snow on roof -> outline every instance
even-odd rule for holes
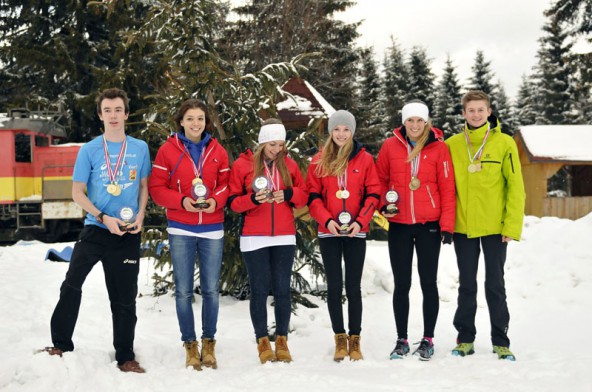
[[[530,153],[532,161],[543,160],[572,161],[587,161],[592,162],[592,125],[531,125],[521,127],[519,131],[525,146],[526,150]]]
[[[306,81],[292,78],[282,88],[290,94],[285,100],[275,104],[278,111],[282,110],[297,113],[302,116],[313,118],[317,118],[328,117],[336,111],[315,88]],[[303,82],[305,89],[301,88]]]
[[[314,108],[311,101],[298,95],[293,95],[282,102],[277,103],[276,107],[278,111],[281,110],[285,110],[296,111],[303,115],[315,118],[322,117],[325,115],[321,110]]]
[[[315,88],[311,85],[305,80],[304,81],[305,84],[322,107],[327,116],[330,116],[336,111]]]

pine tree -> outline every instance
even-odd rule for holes
[[[556,0],[545,13],[546,16],[555,18],[559,23],[564,22],[568,23],[573,26],[573,32],[577,34],[586,34],[592,32],[592,2],[589,0]]]
[[[569,50],[573,44],[566,42],[568,35],[564,30],[561,24],[555,18],[551,18],[543,27],[545,35],[539,39],[538,62],[535,67],[537,88],[537,103],[539,107],[536,123],[541,124],[563,124],[567,123],[572,104],[570,93],[570,74],[574,71],[568,61]]]
[[[409,72],[404,57],[404,52],[400,47],[395,38],[391,36],[391,45],[387,50],[383,63],[384,73],[384,79],[383,96],[385,101],[384,106],[386,110],[387,127],[388,131],[387,136],[389,136],[391,131],[396,127],[401,126],[401,110],[407,99],[408,87],[408,78]]]
[[[385,138],[385,134],[387,129],[384,123],[385,111],[382,105],[384,101],[382,97],[382,84],[377,69],[377,65],[374,59],[373,48],[366,48],[361,51],[361,65],[358,92],[360,98],[357,107],[355,108],[357,125],[356,128],[356,139],[360,141],[372,154],[376,155]]]
[[[249,0],[246,5],[233,9],[240,17],[226,36],[222,46],[225,53],[225,57],[241,65],[241,71],[248,73],[261,68],[267,64],[289,60],[299,55],[307,53],[316,55],[305,60],[306,69],[301,69],[301,77],[311,83],[336,109],[352,109],[356,105],[355,84],[359,56],[354,44],[358,37],[357,28],[359,23],[347,24],[335,18],[335,14],[343,11],[353,5],[353,1],[343,0],[320,1],[316,0]]]
[[[44,107],[53,104],[60,104],[69,109],[72,122],[70,141],[84,141],[99,133],[101,124],[96,115],[94,100],[96,93],[103,88],[116,86],[126,89],[130,97],[130,108],[132,113],[147,104],[150,91],[143,89],[142,84],[152,73],[151,64],[144,61],[141,56],[131,55],[129,51],[124,49],[120,32],[124,29],[133,30],[145,17],[148,7],[142,2],[115,2],[103,3],[90,1],[58,2],[44,0],[36,1],[22,1],[8,0],[0,3],[0,40],[4,43],[0,48],[2,91],[0,105],[5,108],[11,106],[24,105]]]
[[[495,102],[495,113],[501,123],[501,130],[505,133],[511,135],[516,131],[516,125],[514,117],[513,109],[509,100],[505,92],[505,90],[500,80],[498,80],[495,89],[496,93],[493,97],[493,102]]]
[[[568,60],[573,66],[574,70],[571,80],[572,87],[571,91],[573,95],[573,105],[572,110],[568,116],[568,120],[573,123],[588,123],[592,122],[592,97],[590,96],[592,91],[592,52],[589,51],[581,53],[570,53]],[[545,13],[547,17],[556,19],[557,23],[563,23],[566,27],[567,34],[583,37],[590,43],[592,40],[592,3],[588,0],[556,0]]]
[[[492,62],[486,60],[483,51],[479,50],[476,53],[475,61],[471,69],[473,73],[469,80],[469,90],[480,90],[482,91],[491,97],[496,92],[492,82],[494,75],[490,67]],[[492,107],[494,106],[492,101]]]
[[[436,100],[433,121],[434,125],[442,130],[446,138],[456,133],[462,128],[464,121],[462,116],[461,89],[455,68],[449,55],[447,57],[444,72],[440,80],[436,93]]]
[[[157,49],[148,57],[155,63],[160,75],[165,75],[168,83],[162,83],[157,86],[156,101],[143,115],[151,120],[145,136],[155,141],[165,139],[173,125],[171,119],[181,102],[191,96],[207,101],[216,130],[215,135],[227,150],[231,161],[247,148],[253,146],[260,128],[259,112],[264,104],[270,106],[268,110],[274,114],[274,103],[278,99],[278,92],[290,76],[296,75],[301,68],[297,65],[298,57],[292,62],[273,63],[243,76],[234,64],[227,62],[217,51],[216,41],[223,22],[221,18],[224,12],[215,1],[152,0],[153,8],[141,29],[129,37],[129,41],[140,47],[149,46]],[[242,219],[238,214],[228,213],[225,220],[224,260],[221,275],[221,290],[243,299],[246,295],[247,280],[239,245],[239,233]],[[310,224],[299,217],[296,223],[298,230],[296,239],[298,247],[293,276],[294,286],[301,291],[310,290],[308,283],[298,271],[305,265],[318,272],[320,261],[315,247],[316,233],[304,226]],[[304,132],[300,137],[287,143],[289,150],[295,151],[300,148],[299,142],[306,143],[310,136]],[[173,283],[169,275],[160,278],[158,289],[169,287]],[[299,154],[292,154],[303,170],[307,161]],[[295,292],[297,302],[313,305]],[[161,257],[159,267],[169,262]]]
[[[523,75],[521,84],[518,91],[514,108],[515,114],[516,129],[521,126],[535,124],[537,113],[536,96],[534,83],[529,76]]]
[[[409,73],[408,82],[407,95],[409,99],[418,99],[426,103],[429,109],[434,111],[434,104],[435,100],[434,91],[434,85],[435,77],[431,69],[431,61],[427,56],[426,49],[417,46],[412,48],[407,61],[407,68]]]

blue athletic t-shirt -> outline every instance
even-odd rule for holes
[[[103,146],[103,137],[99,136],[81,147],[76,160],[72,177],[73,181],[86,183],[87,189],[87,195],[91,202],[101,211],[110,216],[117,217],[120,209],[125,206],[134,209],[134,217],[138,212],[138,205],[140,180],[150,176],[151,166],[148,147],[146,143],[130,136],[126,136],[127,148],[124,161],[120,165],[119,172],[116,176],[117,182],[121,189],[121,194],[117,196],[112,195],[107,192],[107,186],[111,183],[108,173]],[[107,141],[107,146],[111,163],[111,169],[114,170],[121,147],[123,142],[113,142]],[[93,215],[87,213],[85,225],[91,224],[106,228],[106,226],[99,223]]]

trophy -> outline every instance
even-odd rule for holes
[[[385,196],[387,203],[385,207],[386,213],[391,214],[397,214],[399,211],[398,206],[397,208],[396,202],[398,201],[399,197],[398,193],[394,190],[391,190],[387,192]]]
[[[338,216],[338,221],[340,225],[339,234],[349,234],[350,230],[351,230],[350,225],[352,218],[351,214],[350,213],[346,211],[342,211]]]
[[[120,230],[125,231],[130,231],[134,229],[134,227],[130,227],[130,225],[134,222],[135,218],[135,216],[134,212],[132,208],[127,206],[123,206],[119,211],[118,214],[118,218],[125,223],[124,224],[119,226]]]
[[[252,187],[253,191],[256,193],[260,191],[265,189],[266,191],[266,197],[267,199],[271,199],[273,198],[273,194],[271,190],[269,188],[269,180],[264,176],[258,176],[253,180]]]
[[[201,181],[195,181],[192,185],[191,192],[192,198],[197,201],[192,205],[196,208],[203,209],[209,208],[209,204],[206,201],[210,193],[208,187]]]

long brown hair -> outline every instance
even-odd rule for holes
[[[287,148],[285,143],[282,151],[277,156],[275,160],[276,167],[282,179],[284,186],[289,187],[293,185],[292,178],[286,164]],[[261,143],[256,148],[253,155],[253,174],[254,178],[265,175],[265,159],[264,148],[267,143]],[[277,124],[282,124],[281,120],[272,118],[271,119],[265,120],[262,125]]]
[[[332,138],[332,133],[330,133],[323,147],[320,157],[316,163],[318,164],[315,170],[315,174],[320,177],[333,176],[340,176],[345,172],[353,147],[353,136],[341,147],[334,142]]]

